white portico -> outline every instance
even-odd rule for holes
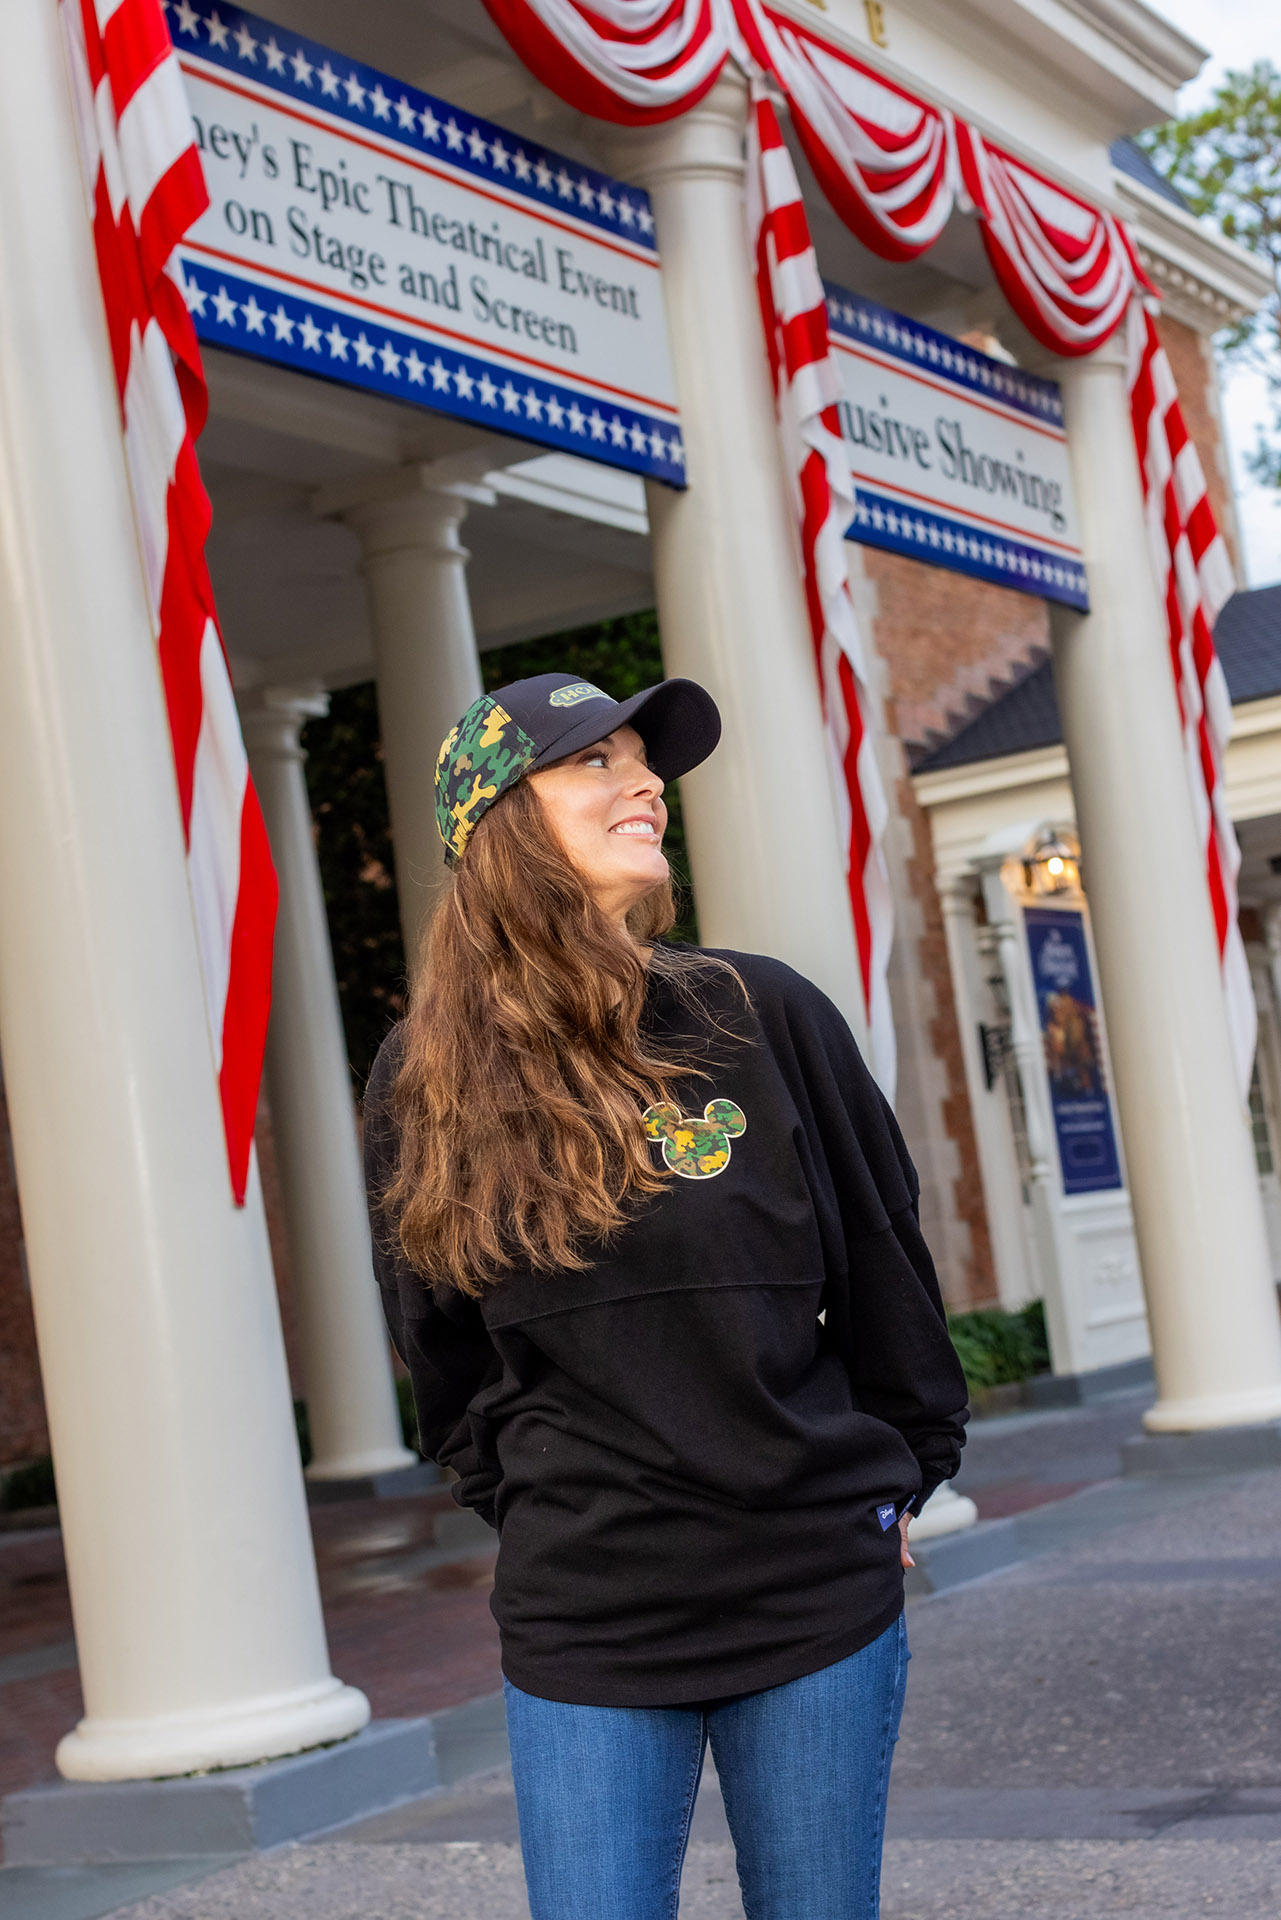
[[[59,1757],[67,1774],[118,1780],[292,1753],[355,1732],[366,1706],[328,1670],[257,1188],[237,1213],[226,1191],[167,759],[60,50],[45,7],[16,0],[11,58],[0,77],[0,254],[11,295],[0,330],[0,593],[7,607],[0,667],[10,805],[0,810],[0,1028],[86,1697],[86,1719]],[[861,999],[785,469],[779,448],[741,207],[746,87],[731,71],[691,112],[655,128],[624,132],[573,112],[527,75],[480,7],[280,0],[270,24],[359,61],[652,195],[687,485],[623,470],[432,405],[348,382],[336,347],[307,370],[261,357],[245,301],[205,353],[212,409],[199,454],[215,508],[209,555],[246,736],[283,885],[268,1080],[320,1478],[383,1472],[403,1461],[372,1287],[347,1073],[301,772],[299,726],[334,690],[376,678],[407,950],[441,874],[429,793],[437,741],[478,689],[484,649],[657,605],[667,670],[708,684],[727,715],[726,745],[686,786],[694,887],[705,940],[778,953],[821,982],[861,1030]],[[1111,1346],[1071,1320],[1061,1237],[1056,1362],[1078,1372],[1140,1351],[1137,1275],[1143,1273],[1164,1429],[1263,1422],[1281,1416],[1281,1345],[1252,1135],[1232,1085],[1209,912],[1180,759],[1157,587],[1145,569],[1125,382],[1114,348],[1059,365],[1091,611],[1056,611],[1053,636],[1066,743],[1035,764],[922,774],[916,792],[929,811],[995,1267],[1007,1300],[1055,1290],[1044,1235],[1062,1234],[1045,1109],[1028,1096],[1028,1169],[982,1078],[976,996],[996,968],[1019,1000],[1009,829],[1078,824],[1137,1262],[1120,1270]],[[1141,5],[898,7],[883,49],[852,0],[834,0],[820,18],[835,43],[974,121],[1076,192],[1137,218],[1152,277],[1181,288],[1208,333],[1220,302],[1247,305],[1248,264],[1114,176],[1111,142],[1166,115],[1200,53]],[[806,206],[824,274],[899,313],[1030,358],[968,214],[910,264],[879,258],[840,223],[802,161]],[[940,1055],[922,969],[931,929],[917,893],[902,747],[887,728],[881,755],[895,805],[888,853],[898,909],[903,1122],[926,1177],[923,1210],[947,1214]],[[1270,718],[1235,745],[1228,788],[1263,796],[1242,821],[1272,819]],[[889,716],[898,697],[871,574],[850,552]],[[1026,1006],[1011,1044],[1035,1089],[1037,1045]],[[1027,1234],[1019,1172],[1041,1185],[1037,1232]],[[1280,944],[1271,912],[1256,960],[1269,981]],[[1272,848],[1247,825],[1247,880]]]

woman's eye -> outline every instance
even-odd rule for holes
[[[583,765],[599,764],[607,766],[609,761],[608,753],[604,749],[594,750],[586,756]]]

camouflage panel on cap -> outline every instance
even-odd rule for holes
[[[437,825],[444,845],[447,865],[454,866],[460,860],[474,827],[486,808],[521,777],[536,756],[536,744],[491,694],[477,700],[441,743],[435,775]]]

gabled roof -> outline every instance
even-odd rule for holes
[[[966,765],[1058,744],[1063,738],[1053,681],[1051,662],[1047,659],[1015,684],[992,699],[948,739],[913,760],[913,772],[928,772]],[[1281,584],[1235,593],[1222,610],[1215,631],[1215,641],[1234,706],[1281,693]]]
[[[1187,210],[1189,205],[1184,195],[1159,173],[1143,150],[1130,137],[1124,137],[1111,144],[1110,155],[1113,165],[1121,172],[1158,195]]]

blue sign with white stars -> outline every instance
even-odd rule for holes
[[[182,67],[212,204],[180,250],[187,302],[202,341],[466,419],[508,435],[684,486],[684,451],[668,350],[653,215],[643,193],[238,8],[197,0],[167,0],[167,17]]]
[[[1072,498],[1061,396],[1058,385],[831,284],[826,290],[830,336],[844,394],[837,406],[858,492],[855,513],[847,538],[1087,610],[1088,588]]]

